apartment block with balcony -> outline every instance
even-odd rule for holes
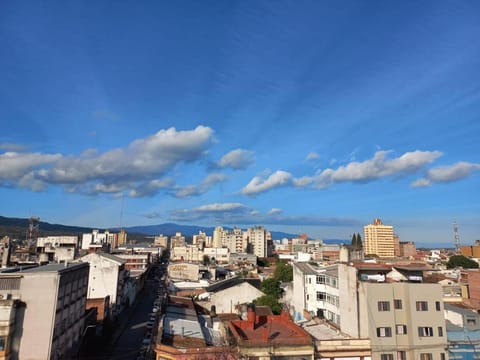
[[[393,226],[389,225],[384,225],[381,220],[377,218],[378,219],[374,219],[373,223],[368,225],[364,226],[364,255],[375,255],[381,258],[393,258],[395,255],[395,248],[394,233]]]

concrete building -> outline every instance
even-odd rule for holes
[[[3,268],[10,266],[10,262],[12,245],[10,243],[10,239],[7,235],[1,239],[0,240],[0,267]]]
[[[247,234],[243,232],[241,228],[235,227],[231,231],[227,231],[224,237],[224,243],[231,253],[237,252],[246,252],[248,243]]]
[[[400,242],[400,257],[407,258],[414,258],[416,254],[416,250],[415,243],[411,241],[407,241],[405,242]]]
[[[125,305],[123,297],[124,290],[123,288],[128,276],[125,266],[126,260],[113,255],[100,252],[95,253],[91,253],[80,258],[80,262],[90,263],[90,271],[88,281],[88,286],[87,299],[104,299],[108,296],[110,301],[109,307],[111,312],[111,317],[115,318]]]
[[[252,250],[251,252],[258,257],[263,258],[270,256],[272,252],[271,234],[264,227],[260,226],[255,226],[255,227],[247,229],[246,233],[249,245],[251,246]],[[238,252],[244,252],[242,251],[235,251]]]
[[[116,253],[112,255],[124,260],[125,260],[125,269],[129,271],[133,271],[137,270],[146,271],[150,264],[150,254],[148,253],[146,254]]]
[[[372,263],[355,263],[351,265],[339,264],[323,269],[314,267],[309,264],[294,264],[294,312],[297,320],[305,314],[321,316],[342,332],[352,337],[362,339],[371,339],[372,360],[392,359],[397,356],[404,360],[410,360],[427,358],[440,359],[446,356],[445,349],[447,343],[444,317],[443,313],[442,288],[440,284],[423,283],[423,272],[428,268],[417,266],[396,266]],[[316,303],[310,299],[315,296],[319,299]]]
[[[199,265],[190,263],[173,263],[168,266],[168,275],[170,279],[182,280],[197,281],[199,278]]]
[[[155,236],[154,241],[154,246],[161,247],[166,248],[164,249],[168,248],[168,237],[161,234],[162,235]]]
[[[177,232],[175,235],[170,237],[170,248],[172,249],[176,247],[185,247],[186,245],[185,237],[183,236],[182,236],[181,232]]]
[[[0,317],[2,324],[2,338],[6,330],[8,335],[4,339],[5,358],[13,360],[41,360],[50,359],[54,360],[70,358],[78,349],[84,328],[86,299],[89,268],[88,264],[74,264],[63,263],[59,264],[50,264],[21,271],[0,274],[0,285],[3,299],[0,305],[1,310]]]
[[[219,264],[228,264],[230,260],[230,252],[228,248],[204,248],[203,253],[202,260],[203,262],[203,257],[206,256],[209,258],[210,262],[213,262]]]
[[[47,237],[38,237],[36,241],[36,253],[39,258],[39,262],[45,262],[52,261],[59,262],[70,261],[74,260],[78,247],[78,236],[49,236]]]
[[[237,353],[237,349],[228,342],[227,331],[225,327],[218,316],[212,316],[207,312],[201,312],[198,306],[189,298],[169,296],[164,314],[159,322],[158,334],[155,346],[156,360],[170,359],[183,360],[198,359],[213,360],[218,359],[231,360],[238,359]]]
[[[264,293],[244,279],[234,277],[232,278],[226,279],[213,284],[205,288],[205,293],[199,295],[199,304],[206,309],[210,310],[214,306],[217,314],[230,313],[240,313],[242,305],[251,303],[258,298],[265,295]]]
[[[457,359],[472,360],[477,359],[480,351],[480,316],[477,310],[468,306],[468,305],[459,303],[461,304],[445,304],[445,309],[446,327],[448,343],[448,351],[450,359]]]
[[[225,241],[226,235],[226,231],[224,231],[223,227],[219,226],[214,229],[212,242],[212,246],[218,248],[226,246],[226,239]]]
[[[207,235],[204,231],[199,231],[199,234],[193,235],[192,240],[192,244],[196,246],[200,249],[202,249],[206,247],[211,247],[212,245],[212,237]]]
[[[106,231],[103,233],[98,230],[93,230],[92,233],[86,233],[82,234],[81,250],[95,249],[99,250],[108,251],[113,248],[117,247],[118,243],[117,234]]]
[[[368,225],[364,226],[364,251],[365,255],[376,255],[381,258],[393,258],[395,254],[394,235],[393,226],[389,225],[384,225],[381,220],[377,218],[378,219],[374,219],[373,223]]]

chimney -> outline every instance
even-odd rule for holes
[[[267,342],[269,337],[269,334],[268,325],[264,325],[262,329],[262,340],[263,342]]]

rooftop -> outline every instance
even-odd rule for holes
[[[23,270],[19,270],[19,272],[24,273],[33,273],[52,272],[59,273],[63,272],[70,271],[73,269],[84,267],[89,265],[85,263],[71,263],[65,262],[67,263],[51,263],[44,265],[35,267],[31,267]]]

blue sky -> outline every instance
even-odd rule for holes
[[[201,225],[264,225],[270,229],[298,232],[321,238],[348,238],[377,216],[393,226],[401,239],[425,243],[453,243],[453,222],[457,220],[461,242],[467,245],[480,238],[480,46],[480,3],[473,1],[268,1],[80,2],[5,2],[0,2],[0,77],[0,215],[16,217],[40,216],[46,222],[95,227],[129,226],[173,222]]]

